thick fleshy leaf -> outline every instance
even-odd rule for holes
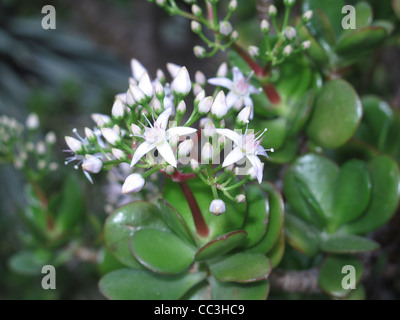
[[[44,250],[39,250],[35,251],[22,251],[15,253],[17,254],[12,255],[8,262],[10,269],[16,272],[24,275],[37,276],[41,274],[42,267],[50,263],[51,257],[51,252]]]
[[[267,149],[271,148],[278,149],[283,146],[285,141],[286,137],[287,126],[285,118],[280,117],[272,120],[268,120],[258,121],[255,120],[253,121],[251,129],[254,129],[255,132],[262,132],[266,127],[268,130],[266,134],[261,143],[262,146]]]
[[[267,253],[267,256],[271,262],[273,268],[277,267],[281,261],[283,257],[285,250],[285,237],[283,229],[280,234],[278,239],[271,250]]]
[[[357,218],[362,214],[367,207],[370,199],[371,187],[372,187],[367,166],[364,162],[357,160],[352,160],[345,163],[342,167],[338,176],[334,193],[334,203],[332,221],[334,228]]]
[[[362,106],[359,98],[356,92],[349,83],[341,79],[336,79],[328,82],[316,98],[313,112],[309,123],[307,127],[307,133],[311,140],[323,148],[336,148],[342,145],[352,137],[358,126],[362,116]]]
[[[150,228],[142,228],[134,232],[131,241],[131,251],[141,264],[154,272],[166,274],[177,274],[187,269],[192,263],[195,252],[195,249],[173,233],[166,231]]]
[[[311,33],[315,36],[323,38],[328,38],[332,36],[326,35],[326,31],[327,27],[323,25],[329,23],[336,37],[338,37],[343,31],[341,22],[343,17],[342,10],[345,4],[343,0],[326,0],[322,1],[318,0],[305,0],[303,3],[303,13],[309,10],[313,10],[314,14],[312,19],[307,25]]]
[[[399,201],[399,169],[397,165],[390,157],[385,156],[381,156],[373,159],[369,164],[369,168],[372,185],[371,198],[369,206],[363,216],[347,225],[343,226],[343,230],[349,233],[364,234],[372,231],[382,226],[391,218],[394,213]]]
[[[380,26],[367,26],[355,30],[351,33],[346,33],[339,39],[337,44],[335,50],[339,55],[346,56],[357,56],[363,53],[380,45],[387,36],[387,32],[385,28]]]
[[[320,227],[325,226],[327,221],[332,217],[333,195],[333,190],[339,169],[335,163],[325,157],[315,154],[307,154],[298,158],[287,170],[284,179],[284,188],[286,199],[297,214],[304,220]]]
[[[288,243],[298,250],[306,255],[310,256],[314,256],[319,250],[321,240],[321,236],[318,230],[313,226],[306,223],[293,214],[286,212],[285,219],[285,233]]]
[[[109,299],[118,300],[175,300],[179,299],[191,288],[206,278],[206,273],[184,273],[170,276],[161,275],[145,270],[121,269],[107,274],[100,280],[99,285],[102,294]]]
[[[307,91],[304,95],[291,106],[290,111],[288,118],[288,136],[296,135],[302,128],[308,120],[311,113],[312,105],[314,99],[314,95],[313,91]]]
[[[194,239],[187,226],[178,212],[168,202],[163,199],[159,199],[159,206],[162,212],[162,217],[167,224],[171,229],[173,231],[183,239],[190,243],[194,245],[195,243]]]
[[[211,296],[212,300],[266,300],[268,296],[270,287],[268,280],[259,281],[254,283],[246,283],[246,284],[231,282],[221,282],[212,277],[211,277],[210,281],[211,285]]]
[[[349,270],[354,270],[354,278],[356,286],[361,277],[363,270],[362,264],[359,259],[347,256],[341,256],[331,255],[326,258],[319,272],[318,283],[322,290],[331,296],[339,298],[343,298],[349,295],[352,291],[352,289],[345,289],[342,282],[347,285],[348,283],[346,277],[351,278],[353,274]]]
[[[317,41],[315,37],[311,35],[308,29],[304,26],[299,30],[299,35],[301,40],[303,41],[307,41],[307,40],[311,41],[311,46],[308,50],[307,52],[308,54],[315,63],[320,66],[323,67],[328,63],[329,58],[327,53],[325,50],[318,41]]]
[[[274,152],[270,152],[268,155],[268,162],[279,164],[284,164],[290,162],[296,157],[298,149],[297,137],[289,137],[291,138],[287,138],[284,144],[279,150],[275,150]]]
[[[342,235],[334,235],[329,237],[321,243],[321,250],[325,252],[331,253],[344,254],[352,254],[366,252],[375,250],[379,248],[379,244],[372,240],[360,236],[352,235]]]
[[[99,272],[102,276],[112,271],[120,269],[125,268],[125,265],[124,265],[120,262],[111,254],[107,248],[102,248],[102,249],[97,256],[97,268]]]
[[[231,231],[238,230],[242,227],[246,214],[245,209],[247,204],[243,203],[235,203],[230,200],[225,198],[223,194],[220,194],[220,198],[225,202],[226,210],[222,215],[218,216],[213,215],[209,210],[210,203],[214,199],[211,188],[203,183],[200,179],[194,179],[187,181],[187,183],[198,203],[204,219],[210,230],[208,237],[201,237],[197,235],[191,212],[187,201],[178,183],[174,182],[168,179],[165,182],[163,189],[163,198],[167,201],[175,208],[180,215],[192,234],[196,237],[196,241],[201,244],[204,244],[220,235]],[[237,189],[237,195],[242,190]],[[234,191],[233,195],[236,195]]]
[[[246,252],[241,252],[225,256],[210,262],[209,263],[210,270],[212,274],[218,281],[229,282],[238,282],[240,283],[255,282],[267,279],[271,271],[272,267],[271,263],[265,255]]]
[[[212,258],[223,255],[229,252],[240,245],[243,244],[247,236],[247,231],[239,230],[220,236],[216,239],[209,242],[201,247],[198,251],[195,256],[195,260],[198,261]]]
[[[252,246],[261,240],[261,239],[265,234],[267,229],[269,213],[269,206],[267,196],[267,194],[261,190],[258,186],[254,185],[248,185],[245,190],[246,198],[247,204],[248,202],[246,219],[243,226],[243,230],[247,232],[248,235],[243,245],[244,247],[248,247]]]
[[[136,230],[145,227],[159,228],[165,230],[169,229],[162,219],[159,209],[152,204],[141,201],[137,201],[126,205],[117,209],[106,221],[104,229],[104,235],[106,244],[111,254],[112,254],[122,263],[129,267],[138,269],[143,268],[142,266],[132,254],[129,247],[130,239]]]

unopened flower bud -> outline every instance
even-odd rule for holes
[[[257,178],[255,169],[253,168],[255,167],[251,167],[246,173],[246,176],[251,180],[255,180]]]
[[[238,115],[236,121],[238,124],[242,126],[247,124],[248,122],[249,124],[249,119],[251,115],[253,106],[247,106],[241,110]]]
[[[228,66],[226,62],[223,62],[219,67],[216,74],[217,77],[226,77],[228,73]]]
[[[233,30],[233,28],[230,22],[228,21],[222,21],[219,26],[219,32],[223,35],[227,36],[231,34]]]
[[[96,123],[97,127],[101,128],[102,127],[112,122],[112,120],[109,116],[102,114],[97,113],[93,113],[91,116],[92,120]]]
[[[237,30],[234,30],[231,34],[230,38],[235,41],[239,39],[239,34]]]
[[[176,113],[180,115],[184,115],[186,111],[186,104],[182,99],[178,105],[176,109]]]
[[[249,54],[251,57],[255,57],[259,56],[259,48],[256,46],[249,46],[248,50]]]
[[[245,202],[246,198],[245,195],[241,194],[240,194],[235,197],[235,198],[238,203],[242,203]]]
[[[285,28],[284,33],[285,37],[289,40],[291,40],[295,38],[297,34],[296,31],[296,29],[290,26],[289,26]]]
[[[166,2],[166,0],[156,0],[156,4],[161,7],[165,6]]]
[[[313,11],[311,10],[306,11],[303,15],[302,18],[304,22],[307,22],[311,20],[313,16]]]
[[[90,156],[85,160],[83,161],[82,165],[82,169],[87,172],[89,173],[93,173],[95,174],[101,171],[103,164],[101,160],[98,157],[94,156]]]
[[[165,168],[165,174],[166,172],[169,176],[170,175],[174,174],[175,170],[175,168],[173,166],[169,165]]]
[[[124,116],[125,112],[125,106],[123,103],[120,99],[116,99],[113,105],[112,110],[112,117],[117,120],[121,120]]]
[[[193,14],[198,17],[199,16],[202,14],[202,10],[198,5],[194,4],[191,8]]]
[[[159,114],[163,111],[163,107],[160,101],[156,98],[152,100],[150,105],[153,110],[158,114]]]
[[[284,0],[284,5],[290,7],[291,7],[295,4],[295,0]]]
[[[197,173],[200,172],[200,166],[197,160],[193,159],[190,160],[190,165],[192,170]]]
[[[84,149],[82,143],[78,140],[72,137],[68,136],[66,136],[65,139],[66,142],[71,151],[75,153],[79,153],[83,151]]]
[[[163,100],[165,96],[165,92],[164,88],[161,83],[160,81],[156,81],[155,88],[155,93],[157,98],[161,101]]]
[[[101,132],[103,136],[107,141],[109,143],[112,145],[115,145],[121,141],[121,138],[119,134],[114,130],[110,128],[101,128]]]
[[[121,150],[116,148],[112,148],[111,151],[114,157],[118,160],[123,161],[127,159],[126,154]]]
[[[202,101],[205,97],[205,91],[202,89],[196,96],[194,100],[194,103],[196,107],[197,107],[201,100]]]
[[[309,40],[307,40],[301,43],[301,48],[304,50],[308,50],[311,46],[311,41]]]
[[[209,209],[210,212],[215,215],[220,215],[226,211],[224,210],[226,210],[224,201],[223,201],[219,199],[214,199],[211,203]]]
[[[204,86],[206,83],[206,77],[203,72],[199,71],[196,71],[195,76],[195,82],[202,86]]]
[[[138,86],[134,85],[130,85],[130,86],[129,90],[134,100],[137,104],[143,104],[147,102],[148,100],[147,96],[145,94]]]
[[[214,156],[214,152],[213,147],[209,142],[206,142],[203,147],[202,149],[201,156],[202,160],[206,163],[208,163],[213,160]]]
[[[95,142],[97,139],[96,135],[94,133],[90,128],[86,127],[85,130],[85,135],[90,142]]]
[[[131,193],[135,193],[141,191],[145,183],[145,181],[141,175],[136,173],[129,175],[126,179],[122,187],[122,193],[127,194]]]
[[[187,139],[180,143],[178,150],[178,156],[180,157],[184,157],[189,155],[193,148],[193,146],[194,144],[192,139]]]
[[[201,114],[206,114],[210,111],[213,104],[213,100],[212,96],[209,96],[204,98],[199,102],[198,107],[198,112]]]
[[[283,54],[284,56],[288,56],[292,53],[293,49],[294,48],[290,45],[288,45],[284,47]]]
[[[187,96],[191,89],[191,82],[190,77],[188,71],[186,67],[182,67],[179,71],[176,76],[172,82],[171,87],[174,93],[182,97],[183,97]]]
[[[270,31],[270,26],[269,22],[265,19],[264,18],[261,22],[261,31],[266,34]]]
[[[152,84],[149,76],[147,72],[144,72],[139,81],[138,87],[140,88],[148,99],[150,99],[152,98],[154,93]]]
[[[195,45],[193,49],[194,55],[198,58],[203,58],[205,56],[206,52],[205,48],[201,46],[197,45],[196,46]]]
[[[232,0],[229,2],[228,9],[230,11],[235,11],[237,8],[237,4],[238,6],[237,0]]]
[[[227,114],[228,110],[228,108],[226,100],[225,94],[221,89],[217,95],[213,103],[211,108],[211,112],[217,119],[221,119]]]
[[[55,144],[57,139],[55,133],[52,131],[48,132],[45,136],[45,140],[47,144],[51,145]]]
[[[216,130],[216,128],[213,122],[213,121],[209,120],[211,121],[206,122],[204,126],[203,133],[205,137],[211,137],[215,134]]]
[[[131,124],[131,130],[133,135],[141,135],[142,131],[140,128],[140,127],[135,124]]]
[[[274,5],[270,5],[268,9],[268,13],[270,17],[276,17],[277,13],[277,9]]]
[[[201,24],[198,22],[194,20],[192,21],[191,22],[191,28],[194,33],[200,33],[202,30]]]
[[[36,150],[37,154],[42,155],[44,155],[46,152],[46,146],[44,142],[43,141],[39,141],[36,146]]]
[[[139,80],[143,74],[144,72],[145,74],[146,70],[142,64],[136,59],[132,59],[131,62],[131,69],[133,77],[136,81],[140,81]]]
[[[26,127],[30,130],[36,130],[38,128],[40,124],[38,115],[35,113],[30,113],[27,118],[25,123]]]

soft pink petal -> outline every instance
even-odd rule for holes
[[[177,163],[175,155],[171,147],[167,141],[165,141],[165,142],[160,145],[159,145],[156,147],[158,151],[165,161],[174,167],[177,167]]]
[[[228,138],[233,141],[236,145],[240,146],[242,143],[242,136],[238,133],[232,130],[228,129],[216,129],[216,132]]]
[[[249,94],[260,94],[260,90],[254,86],[253,85],[249,85],[249,86],[248,90]]]
[[[208,80],[208,84],[209,83],[216,86],[220,86],[226,88],[230,90],[232,90],[233,86],[233,83],[231,79],[220,77],[214,77],[216,78],[211,78]]]
[[[267,157],[268,157],[266,150],[261,146],[260,145],[257,149],[256,155],[261,155]]]
[[[232,71],[233,75],[233,82],[236,83],[240,81],[240,80],[244,78],[244,75],[243,74],[238,67],[233,67]]]
[[[224,167],[228,166],[239,161],[245,157],[245,155],[241,150],[240,148],[236,147],[226,156],[222,165]]]
[[[256,175],[257,179],[260,184],[262,183],[263,173],[263,168],[262,163],[259,158],[255,155],[246,155],[247,159],[248,158],[255,170]]]
[[[155,145],[151,144],[147,142],[143,142],[136,150],[132,158],[132,161],[130,166],[133,167],[144,155],[150,151],[155,148]]]

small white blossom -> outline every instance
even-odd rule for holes
[[[301,43],[301,45],[302,49],[304,50],[308,50],[311,46],[311,41],[309,40],[307,40]]]
[[[203,58],[206,53],[206,51],[204,47],[197,45],[196,46],[195,45],[193,49],[194,55],[198,58]]]
[[[205,85],[207,80],[206,77],[203,72],[199,71],[196,71],[195,76],[195,82],[201,85],[202,86],[204,86]]]
[[[226,97],[226,102],[229,109],[238,104],[239,106],[248,105],[253,106],[253,102],[249,95],[254,94],[259,94],[259,90],[257,88],[250,84],[250,77],[245,78],[242,72],[236,67],[232,68],[233,76],[233,80],[223,77],[218,77],[209,79],[208,82],[213,85],[217,86],[221,86],[226,88],[230,90]]]
[[[121,141],[121,137],[114,129],[110,128],[101,128],[101,132],[106,141],[112,145],[116,145],[117,143]]]
[[[246,107],[242,109],[239,113],[237,117],[237,122],[242,125],[249,123],[249,120],[253,112],[252,109],[254,108],[251,106],[246,106]]]
[[[126,154],[121,150],[116,148],[112,148],[111,151],[114,157],[118,160],[122,161],[126,159]]]
[[[213,160],[214,156],[214,151],[212,145],[208,142],[206,142],[203,147],[202,149],[201,156],[202,160],[206,163],[208,163]]]
[[[296,29],[290,26],[289,26],[285,28],[284,33],[285,37],[289,40],[293,40],[296,36],[297,34]]]
[[[222,78],[226,77],[228,73],[228,66],[226,62],[223,62],[219,67],[216,74],[217,77]]]
[[[264,18],[261,22],[260,27],[261,27],[261,31],[264,33],[268,33],[270,29],[270,25],[268,21],[265,19]]]
[[[38,128],[40,124],[38,115],[35,113],[30,113],[27,118],[25,123],[26,127],[30,130],[36,130]]]
[[[213,104],[213,97],[209,96],[204,98],[199,102],[198,106],[198,110],[200,114],[206,114],[210,111]]]
[[[117,98],[114,103],[111,111],[112,115],[115,119],[119,120],[123,118],[125,113],[125,106],[121,100]]]
[[[154,93],[153,86],[153,85],[147,72],[144,72],[140,78],[138,86],[143,92],[148,99],[150,99],[152,98]]]
[[[103,162],[98,157],[94,156],[90,155],[92,156],[89,156],[83,161],[82,165],[82,169],[87,172],[89,173],[93,173],[95,174],[101,171],[103,164]]]
[[[313,16],[313,11],[311,10],[306,11],[303,15],[303,21],[307,22],[311,20]]]
[[[143,74],[143,73],[147,72],[146,68],[136,59],[132,59],[131,62],[131,67],[133,78],[138,82]]]
[[[91,116],[92,120],[96,123],[97,127],[101,128],[102,127],[110,123],[112,123],[112,119],[108,116],[103,114],[95,113],[94,112]]]
[[[177,162],[171,146],[168,141],[174,136],[188,135],[193,133],[197,131],[196,129],[187,127],[174,127],[167,129],[168,120],[171,114],[172,110],[167,108],[163,113],[162,112],[154,123],[154,126],[150,124],[150,128],[146,127],[143,136],[145,140],[136,150],[132,158],[131,167],[135,165],[143,156],[154,149],[157,149],[162,158],[169,164],[176,168]]]
[[[228,107],[225,95],[225,94],[221,89],[217,95],[211,107],[211,112],[216,118],[220,119],[222,118],[226,115],[228,111]]]
[[[223,35],[227,36],[231,34],[233,30],[233,28],[230,22],[228,21],[222,21],[219,26],[219,32]]]
[[[184,157],[189,155],[193,148],[194,144],[192,139],[187,139],[180,143],[178,151],[178,156],[180,157]]]
[[[130,85],[129,92],[130,92],[132,96],[134,101],[139,104],[143,104],[147,102],[148,100],[148,98],[142,90],[138,86],[134,85]]]
[[[51,145],[55,144],[57,139],[55,133],[51,131],[49,132],[45,135],[45,140],[47,144]]]
[[[66,135],[65,140],[68,146],[73,153],[78,153],[83,151],[83,144],[78,140],[72,137]]]
[[[293,51],[293,47],[291,45],[287,45],[284,47],[283,54],[285,56],[289,56]]]

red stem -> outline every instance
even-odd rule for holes
[[[189,205],[197,232],[200,236],[205,237],[209,235],[209,229],[204,219],[196,199],[195,198],[190,188],[186,182],[180,182],[178,183],[182,190]]]

